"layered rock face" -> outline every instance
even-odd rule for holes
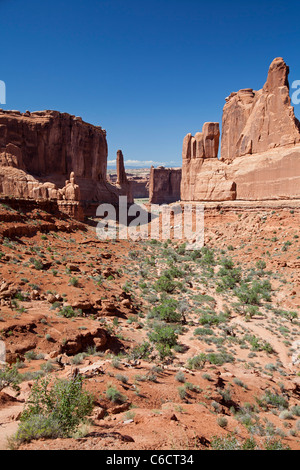
[[[181,169],[167,168],[162,167],[156,168],[152,166],[150,170],[149,191],[149,203],[156,204],[172,203],[180,200],[180,195],[181,175],[182,171]]]
[[[85,122],[79,117],[55,111],[41,111],[32,113],[28,111],[22,114],[17,111],[6,111],[0,110],[0,194],[21,197],[34,197],[58,198],[58,188],[63,188],[70,174],[74,172],[76,176],[76,182],[81,190],[73,194],[72,182],[68,181],[69,186],[64,193],[63,198],[72,199],[79,197],[82,204],[86,206],[92,203],[98,203],[105,202],[117,204],[120,191],[117,187],[108,183],[106,179],[107,161],[107,149],[106,132],[99,126],[94,126]]]
[[[230,95],[226,100],[223,112],[222,127],[221,160],[230,161],[237,157],[249,154],[260,153],[277,147],[292,146],[300,142],[299,122],[295,117],[289,94],[289,85],[288,80],[289,68],[282,58],[276,58],[270,66],[267,81],[261,90],[244,89]]]
[[[203,125],[202,133],[198,132],[193,136],[188,133],[183,142],[182,159],[181,199],[187,201],[210,200],[230,200],[235,199],[236,194],[234,181],[228,180],[225,169],[226,168],[219,164],[218,155],[220,131],[219,130],[219,123],[208,122]]]
[[[208,158],[202,155],[202,144],[198,145],[197,133],[193,139],[189,133],[183,141],[183,174],[181,188],[181,200],[201,201],[220,201],[237,199],[248,200],[277,199],[300,198],[300,125],[294,114],[289,95],[289,86],[288,79],[289,69],[282,58],[276,58],[271,64],[266,82],[263,88],[258,91],[247,88],[231,94],[226,100],[223,112],[221,147],[221,158]]]

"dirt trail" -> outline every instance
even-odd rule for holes
[[[287,354],[287,350],[283,345],[282,340],[277,340],[275,336],[264,327],[253,323],[254,322],[248,322],[244,321],[240,318],[234,318],[234,322],[239,325],[246,329],[251,330],[257,337],[262,338],[272,346],[274,350],[278,355],[279,359],[285,368],[288,368],[293,373],[293,367],[290,356]]]
[[[23,409],[23,405],[15,405],[4,409],[0,410],[0,450],[8,450],[8,445],[7,438],[12,436],[16,432],[18,427],[18,423],[15,419]]]

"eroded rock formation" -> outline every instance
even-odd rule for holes
[[[140,198],[138,199],[145,198],[149,198],[149,187],[150,169],[133,169],[129,171],[131,172],[126,172],[127,179],[131,185],[131,191],[133,199]],[[114,170],[109,170],[108,179],[111,183],[116,184],[117,180],[117,174]]]
[[[294,114],[289,95],[289,88],[288,77],[289,69],[282,58],[276,58],[271,64],[266,82],[263,88],[258,91],[247,88],[231,94],[226,100],[223,112],[221,147],[221,156],[218,160],[216,147],[212,143],[215,138],[211,138],[210,149],[214,148],[210,158],[206,158],[204,139],[196,134],[194,138],[189,133],[183,140],[183,158],[181,192],[181,199],[192,201],[222,201],[237,199],[246,200],[291,199],[300,198],[300,125]]]
[[[9,196],[29,198],[36,198],[63,199],[72,201],[79,200],[88,213],[88,207],[93,207],[89,214],[95,210],[97,205],[103,202],[118,204],[120,188],[109,183],[106,176],[107,166],[107,149],[106,132],[99,126],[94,126],[85,122],[79,117],[56,111],[41,111],[31,113],[27,111],[23,114],[17,111],[6,111],[0,110],[0,193]],[[76,174],[76,184],[74,178]]]
[[[127,177],[125,170],[123,154],[121,150],[118,150],[117,153],[116,165],[117,169],[117,179],[116,184],[117,186],[120,190],[120,195],[126,195],[128,199],[128,203],[132,203],[133,202],[133,198],[131,188],[131,184]]]
[[[203,125],[202,133],[198,132],[193,136],[188,133],[183,142],[182,160],[181,199],[190,201],[207,200],[231,200],[236,198],[236,186],[234,181],[228,180],[225,169],[219,164],[218,155],[220,131],[219,130],[219,123],[208,122]]]
[[[159,167],[154,169],[153,165],[150,170],[149,191],[149,202],[153,204],[157,204],[170,203],[175,202],[180,200],[180,192],[181,176],[182,170],[180,169]]]
[[[264,152],[277,147],[292,146],[300,142],[299,122],[295,117],[289,94],[289,85],[288,80],[289,68],[282,58],[275,58],[270,67],[266,83],[261,90],[255,91],[249,88],[231,94],[226,100],[223,112],[222,127],[221,160],[230,161],[239,156]]]

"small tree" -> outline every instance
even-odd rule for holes
[[[72,380],[56,380],[50,387],[50,379],[46,378],[36,381],[32,388],[31,393],[20,419],[21,423],[16,436],[17,440],[29,440],[40,437],[40,430],[32,427],[30,433],[27,424],[38,421],[40,427],[44,427],[44,437],[53,437],[53,428],[59,429],[59,434],[65,437],[69,436],[75,430],[85,417],[89,415],[93,408],[93,404],[94,400],[92,395],[82,389],[82,378],[78,376]],[[47,432],[47,425],[50,426]]]

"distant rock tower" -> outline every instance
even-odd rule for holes
[[[125,170],[123,153],[121,152],[123,151],[119,150],[117,152],[116,167],[117,165],[117,180],[116,184],[121,185],[128,182]]]
[[[121,150],[118,150],[117,153],[116,165],[117,169],[117,179],[116,184],[119,188],[121,190],[121,194],[119,195],[126,195],[128,199],[127,198],[128,203],[133,203],[133,199],[132,192],[131,183],[127,178],[127,177],[124,164],[124,159],[123,154]]]

